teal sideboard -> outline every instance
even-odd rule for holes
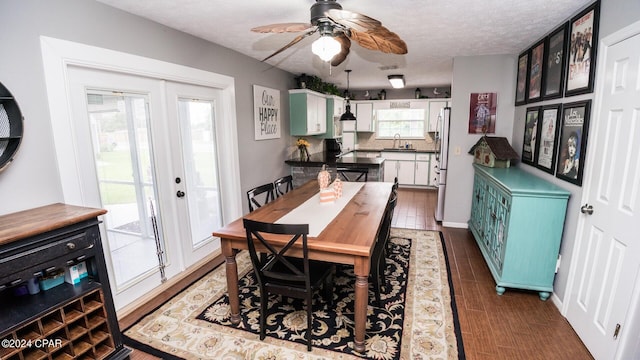
[[[552,292],[556,266],[563,230],[569,192],[551,183],[515,167],[507,168],[491,168],[473,164],[475,172],[471,214],[469,225],[496,283],[496,290],[499,295],[503,294],[507,288],[518,288],[538,291],[540,299],[547,300]]]

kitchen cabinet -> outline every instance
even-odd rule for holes
[[[343,152],[347,152],[353,150],[355,150],[356,138],[356,133],[354,132],[343,132],[342,141],[342,148]]]
[[[553,284],[564,224],[569,192],[547,181],[514,167],[506,168],[491,168],[474,164],[474,179],[471,215],[469,227],[476,241],[496,283],[496,291],[500,296],[508,288],[518,288],[538,291],[540,299],[547,300],[553,290]]]
[[[416,154],[415,167],[415,175],[414,184],[417,185],[426,185],[424,186],[430,185],[431,159],[431,154],[423,153]]]
[[[428,127],[428,132],[434,132],[438,131],[439,122],[438,118],[442,116],[441,110],[448,105],[446,100],[442,101],[438,100],[429,100]]]
[[[334,139],[342,137],[343,126],[343,122],[339,120],[341,116],[344,112],[344,99],[340,97],[334,95],[330,95],[326,97],[326,132],[322,135],[318,135],[319,138],[332,138]]]
[[[355,102],[356,112],[355,114],[356,118],[356,132],[375,132],[375,126],[373,114],[373,102]]]
[[[20,344],[20,341],[31,340],[34,346],[0,346],[0,359],[103,359],[116,360],[128,358],[131,351],[124,347],[113,303],[104,257],[97,216],[104,214],[105,210],[58,204],[53,204],[38,208],[0,216],[0,223],[13,225],[0,230],[0,306],[3,310],[3,315],[0,319],[0,338],[4,344]],[[82,266],[86,269],[87,277],[81,276],[75,286],[59,278],[61,283],[54,285],[46,278],[69,266]],[[17,291],[31,278],[40,278],[42,290],[32,295]],[[30,293],[37,291],[30,287]]]
[[[415,152],[381,152],[381,157],[385,158],[384,167],[384,182],[393,182],[396,176],[400,185],[415,185]]]
[[[327,123],[327,118],[326,99],[325,95],[304,89],[297,89],[293,90],[289,90],[290,110],[290,132],[292,136],[318,135],[326,133]]]

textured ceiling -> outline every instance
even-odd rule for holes
[[[314,34],[280,54],[270,59],[267,63],[295,74],[304,73],[321,77],[325,81],[346,87],[345,69],[352,69],[349,86],[353,89],[376,89],[391,88],[386,77],[390,74],[404,74],[408,88],[451,85],[453,56],[466,56],[502,54],[516,54],[548,33],[593,0],[340,0],[343,9],[363,14],[378,20],[386,27],[400,36],[407,43],[408,55],[394,55],[365,49],[353,42],[348,58],[339,66],[332,68],[311,53],[311,44],[319,35]],[[316,0],[97,0],[103,3],[226,47],[260,60],[266,57],[292,40],[297,34],[260,34],[249,31],[253,27],[276,23],[309,22],[309,9]]]

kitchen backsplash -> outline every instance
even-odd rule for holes
[[[394,141],[392,140],[384,140],[376,139],[375,133],[357,133],[358,144],[358,148],[363,149],[371,149],[392,148]],[[404,145],[406,140],[411,143],[414,149],[419,150],[424,150],[428,151],[432,150],[436,150],[436,144],[433,137],[433,133],[428,133],[425,139],[401,139],[400,143]]]

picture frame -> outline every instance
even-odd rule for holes
[[[497,93],[470,93],[470,109],[468,127],[468,134],[494,134],[496,127],[497,95]]]
[[[567,56],[567,45],[569,22],[567,22],[555,30],[545,38],[545,57],[543,73],[543,88],[542,95],[544,100],[554,99],[562,97],[564,88],[565,78],[565,72]]]
[[[585,156],[587,148],[587,143],[591,103],[591,100],[563,104],[560,130],[558,159],[556,167],[556,177],[571,183],[581,186],[585,161]]]
[[[542,99],[542,89],[543,85],[542,82],[543,78],[545,41],[543,39],[531,47],[529,59],[528,80],[527,102],[531,103]]]
[[[537,148],[536,144],[539,131],[539,121],[540,107],[531,107],[526,109],[525,123],[523,141],[523,145],[521,157],[521,161],[526,164],[533,166],[535,166],[537,158]]]
[[[517,78],[515,100],[515,106],[526,104],[527,99],[528,85],[528,74],[529,64],[528,66],[529,58],[529,53],[528,51],[519,55],[518,60],[518,65]]]
[[[254,113],[254,140],[263,140],[276,139],[281,137],[281,111],[280,90],[253,84],[253,91]]]
[[[569,24],[566,73],[565,96],[571,96],[593,92],[595,73],[596,58],[598,37],[600,1],[597,1],[570,20]]]
[[[540,122],[536,153],[537,152],[536,167],[554,176],[556,168],[557,147],[560,126],[559,126],[562,104],[554,104],[543,106],[540,111]]]

